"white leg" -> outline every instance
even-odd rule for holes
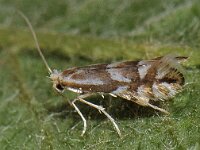
[[[115,122],[115,121],[105,110],[102,106],[99,106],[85,100],[82,98],[89,97],[86,95],[82,95],[77,98],[78,100],[79,98],[79,101],[88,105],[94,108],[95,108],[101,112],[105,114],[103,115],[107,115],[105,116],[111,121],[117,132],[120,137],[121,135],[121,133],[118,126]]]
[[[158,110],[166,114],[167,115],[171,114],[170,113],[164,109],[158,107],[149,103],[147,105],[152,108],[156,110]]]
[[[156,110],[158,110],[168,115],[170,115],[168,114],[170,113],[165,110],[149,103],[149,99],[143,99],[140,97],[134,95],[134,93],[132,93],[129,91],[124,91],[124,93],[122,92],[123,93],[119,93],[116,95],[127,100],[129,100],[138,104],[139,105],[144,106],[148,106]]]
[[[83,121],[84,126],[83,129],[81,136],[83,136],[85,134],[87,127],[86,119],[85,119],[83,115],[79,109],[75,104],[75,102],[79,99],[76,99],[72,101],[72,104],[75,109],[80,116]]]
[[[149,99],[148,101],[146,101],[140,98],[136,98],[138,99],[136,101],[132,101],[142,106],[148,106],[156,110],[158,110],[165,114],[169,115],[169,112],[168,112],[164,109],[158,107],[149,103]]]

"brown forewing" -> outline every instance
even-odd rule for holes
[[[140,80],[137,68],[138,61],[126,61],[128,62],[124,62],[109,64],[102,64],[94,65],[83,67],[79,67],[65,70],[62,74],[63,80],[62,82],[63,86],[77,89],[81,89],[84,92],[100,92],[109,93],[117,89],[118,87],[123,86],[131,86],[136,87],[136,84],[137,86],[139,80]]]

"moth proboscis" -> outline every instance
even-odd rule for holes
[[[85,100],[85,98],[89,97],[94,94],[109,94],[114,97],[120,97],[126,100],[131,101],[138,104],[142,106],[147,106],[164,113],[169,114],[167,111],[154,105],[150,103],[150,100],[157,101],[162,101],[167,100],[173,97],[182,90],[184,85],[185,81],[182,69],[180,63],[186,60],[188,57],[175,57],[169,55],[148,60],[136,61],[129,61],[119,62],[108,64],[99,64],[82,67],[76,67],[67,69],[63,71],[53,70],[50,68],[43,55],[40,49],[37,39],[36,35],[30,22],[26,16],[22,12],[18,12],[25,20],[29,27],[31,31],[38,51],[50,75],[49,77],[53,84],[53,88],[62,95],[64,90],[68,90],[79,94],[76,99],[69,102],[75,109],[80,116],[83,121],[84,127],[81,135],[85,134],[87,127],[86,120],[81,112],[74,102],[79,101],[84,103],[96,109],[101,112],[111,121],[117,132],[120,137],[121,133],[118,126],[115,121],[105,110],[102,106],[96,105],[92,103]]]

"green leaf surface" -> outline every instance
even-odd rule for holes
[[[64,0],[56,1],[52,0],[46,1],[34,0],[0,0],[0,118],[0,149],[54,149],[58,150],[71,149],[131,149],[198,149],[200,142],[200,67],[200,3],[196,0],[187,1],[183,0],[159,1],[161,0],[127,0],[123,1],[117,0],[101,0],[97,1],[93,0]],[[119,138],[112,125],[105,117],[97,111],[81,103],[77,104],[83,114],[87,118],[88,128],[86,133],[82,138],[81,134],[83,127],[81,119],[72,107],[68,104],[66,99],[58,95],[52,88],[52,84],[47,77],[48,73],[37,51],[31,34],[27,26],[22,18],[16,14],[15,9],[19,9],[27,15],[34,27],[41,47],[46,59],[51,67],[59,70],[63,70],[70,67],[101,63],[108,63],[127,60],[131,60],[148,59],[169,54],[174,54],[180,56],[187,56],[190,58],[184,64],[186,76],[186,85],[183,91],[171,100],[160,104],[164,108],[170,112],[170,116],[165,116],[149,108],[139,106],[119,98],[112,98],[107,95],[104,99],[100,96],[95,96],[87,99],[96,104],[103,105],[107,111],[116,121],[122,132],[122,137]],[[71,100],[78,95],[66,91],[65,96]]]

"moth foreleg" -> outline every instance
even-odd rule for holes
[[[75,104],[75,102],[79,99],[76,99],[72,101],[72,104],[75,109],[83,121],[84,126],[83,129],[81,136],[83,136],[85,134],[87,127],[87,123],[85,118],[79,109]]]
[[[84,98],[81,98],[86,96],[82,95],[78,97],[79,101],[88,105],[96,109],[100,112],[101,112],[111,121],[117,132],[120,137],[121,135],[121,133],[118,126],[115,121],[105,110],[106,109],[101,106],[97,105],[96,105],[83,99]]]

